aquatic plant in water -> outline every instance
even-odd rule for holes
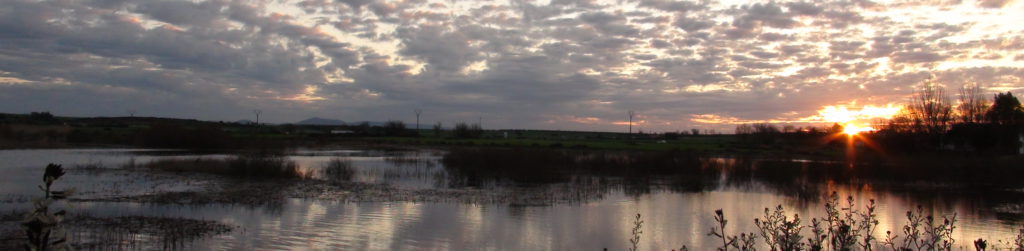
[[[67,211],[61,210],[51,213],[49,209],[50,205],[56,201],[64,199],[72,193],[71,189],[58,191],[52,190],[52,184],[66,173],[60,165],[50,163],[46,168],[43,176],[44,186],[38,186],[44,193],[44,197],[33,201],[33,209],[22,223],[22,227],[27,238],[25,245],[25,250],[70,250],[70,237],[60,224],[62,223]]]

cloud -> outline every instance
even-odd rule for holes
[[[1005,6],[1012,1],[1010,0],[981,0],[977,2],[979,6],[987,8],[1001,8]]]
[[[252,109],[262,109],[269,121],[290,122],[314,116],[354,120],[408,119],[412,109],[424,109],[430,120],[447,122],[483,119],[495,127],[614,130],[627,109],[643,114],[645,130],[675,130],[693,127],[728,130],[728,125],[708,121],[784,121],[814,115],[821,107],[852,102],[864,105],[901,102],[928,76],[952,89],[966,82],[984,83],[990,91],[1022,90],[1022,40],[1011,23],[993,22],[1015,16],[1010,1],[936,2],[945,8],[917,2],[876,3],[867,1],[778,1],[730,4],[707,1],[674,1],[652,0],[610,2],[592,1],[513,2],[412,0],[404,1],[323,0],[249,1],[44,1],[12,0],[0,7],[0,112],[52,111],[60,115],[120,115],[124,107],[138,107],[140,114],[223,120],[247,119]]]

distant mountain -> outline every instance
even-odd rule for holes
[[[330,119],[315,117],[307,119],[298,122],[295,124],[302,125],[331,125],[329,126],[345,125],[345,122],[341,120]]]
[[[234,123],[243,124],[254,124],[254,121],[246,119],[242,119],[244,120],[239,120]]]

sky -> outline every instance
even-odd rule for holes
[[[899,107],[915,89],[927,83],[938,84],[954,95],[961,86],[979,84],[985,94],[1024,90],[1024,1],[998,0],[964,1],[678,1],[656,0],[589,1],[583,0],[517,1],[416,0],[402,1],[348,0],[246,1],[6,0],[0,7],[0,112],[19,113],[46,111],[62,116],[156,116],[222,121],[254,120],[253,110],[262,110],[261,122],[290,123],[314,116],[352,121],[415,120],[414,110],[421,109],[421,124],[483,121],[484,128],[625,131],[629,111],[635,111],[634,127],[646,131],[674,131],[694,128],[730,131],[736,124],[759,122],[803,124],[826,122],[822,110]]]

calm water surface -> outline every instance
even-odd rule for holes
[[[798,213],[808,224],[810,217],[821,217],[823,203],[780,193],[776,189],[756,184],[710,187],[700,192],[683,192],[654,188],[643,192],[612,187],[590,200],[557,203],[544,206],[513,206],[501,204],[429,203],[396,202],[388,203],[351,203],[289,198],[278,207],[258,207],[215,204],[198,206],[187,206],[94,202],[70,203],[70,211],[101,216],[121,216],[136,215],[182,217],[213,220],[238,226],[233,232],[191,242],[187,249],[210,250],[283,249],[404,250],[598,250],[626,250],[634,216],[641,213],[644,221],[641,248],[648,250],[676,249],[685,244],[693,250],[709,249],[718,242],[706,235],[713,223],[713,210],[721,208],[729,220],[728,232],[757,232],[752,220],[762,215],[763,208],[783,205],[789,214]],[[48,163],[59,163],[72,168],[61,185],[77,188],[82,195],[138,194],[197,189],[204,181],[155,175],[75,170],[75,166],[94,165],[114,167],[166,158],[223,158],[227,155],[199,155],[182,152],[134,149],[63,149],[59,150],[0,150],[0,210],[7,211],[28,208],[27,199],[38,194],[36,189],[43,167]],[[967,192],[947,187],[928,189],[901,190],[821,184],[824,189],[837,191],[844,197],[850,194],[860,206],[872,198],[877,201],[880,224],[875,235],[883,235],[886,230],[897,232],[904,223],[906,210],[921,205],[927,213],[946,216],[957,212],[959,223],[954,234],[960,244],[967,245],[976,238],[1011,240],[1022,223],[1021,191]],[[443,153],[427,151],[395,152],[360,150],[300,151],[290,156],[302,169],[313,173],[333,158],[349,159],[357,169],[355,181],[388,184],[407,189],[452,188],[450,176],[439,160]]]

